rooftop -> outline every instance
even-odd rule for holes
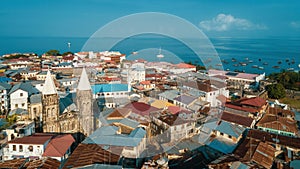
[[[68,168],[73,168],[85,166],[95,164],[117,164],[119,160],[120,156],[115,153],[109,152],[110,151],[104,149],[100,146],[95,144],[79,144],[78,146],[71,155],[66,162],[63,168],[67,169]]]

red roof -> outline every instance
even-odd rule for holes
[[[237,114],[231,113],[224,111],[222,114],[221,119],[226,121],[241,125],[249,127],[251,127],[251,125],[253,122],[255,120],[249,117],[242,116]]]
[[[159,110],[159,109],[144,103],[140,102],[133,102],[128,104],[123,108],[126,108],[131,109],[133,113],[138,114],[144,116],[146,115],[149,116],[150,112],[156,111]]]
[[[178,68],[196,68],[196,66],[184,63],[180,63],[176,65]]]
[[[145,85],[150,85],[152,83],[149,81],[143,81],[141,82],[140,83],[140,84]]]
[[[259,97],[253,97],[255,98],[251,98],[245,99],[239,102],[242,104],[247,105],[248,105],[256,107],[261,107],[266,104],[266,100]]]
[[[23,138],[16,138],[8,142],[8,143],[23,144],[43,144],[45,143],[53,137],[55,135],[49,134],[34,134],[34,135],[22,137]]]
[[[237,105],[232,104],[227,102],[225,105],[225,107],[226,107],[237,110],[248,112],[253,113],[255,113],[259,110],[253,109],[255,108],[244,107]]]
[[[54,157],[60,157],[64,156],[67,151],[75,141],[73,137],[69,134],[65,135],[59,135],[52,139],[47,146],[43,155],[43,156]]]

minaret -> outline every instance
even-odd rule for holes
[[[58,122],[59,114],[59,99],[55,84],[51,75],[50,70],[48,70],[46,77],[45,83],[43,87],[42,94],[43,114],[42,112],[43,126],[43,131],[46,132],[60,132],[60,127]]]
[[[89,81],[88,76],[86,72],[85,68],[83,68],[78,85],[76,93],[77,105],[77,106],[79,110],[79,114],[80,128],[81,128],[84,135],[89,136],[95,129],[95,121],[92,103],[93,100],[92,95],[92,90]]]

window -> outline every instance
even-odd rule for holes
[[[29,151],[32,152],[33,152],[33,146],[31,144],[28,148]]]
[[[24,96],[23,95],[23,93],[20,93],[20,97]]]
[[[21,145],[19,145],[19,152],[23,152],[23,146]]]
[[[16,145],[13,145],[13,151],[16,151]]]
[[[15,108],[18,108],[18,104],[15,104]]]
[[[26,106],[25,105],[25,103],[22,103],[22,107]]]

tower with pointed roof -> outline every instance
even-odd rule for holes
[[[46,77],[45,83],[43,87],[42,94],[42,100],[43,110],[42,114],[43,126],[43,132],[60,132],[59,119],[59,97],[56,88],[55,84],[51,75],[50,70],[48,70]]]
[[[95,121],[93,109],[93,102],[92,91],[88,77],[88,76],[84,67],[82,70],[82,72],[77,88],[76,95],[77,107],[79,111],[79,115],[80,127],[84,135],[89,136],[95,129]]]

